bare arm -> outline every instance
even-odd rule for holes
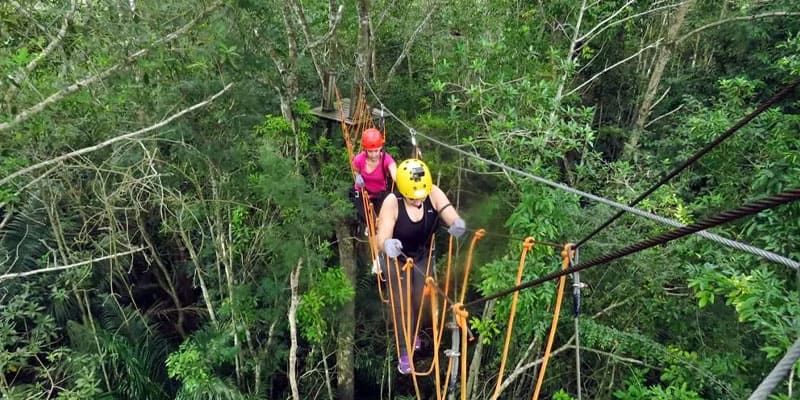
[[[433,185],[430,197],[434,207],[439,213],[440,217],[448,227],[452,225],[460,217],[454,206],[448,206],[450,202],[444,192],[437,186]]]
[[[385,198],[382,204],[378,218],[378,224],[376,237],[378,246],[381,252],[384,247],[384,242],[388,239],[392,238],[394,228],[398,214],[398,203],[397,199],[393,193],[389,193]]]
[[[351,159],[351,163],[353,170],[357,173],[361,173],[361,169],[356,161],[360,154],[361,153],[356,153],[352,160]]]
[[[390,174],[393,181],[396,182],[397,178],[397,164],[394,162],[393,162],[389,165],[388,169]]]

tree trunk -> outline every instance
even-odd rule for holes
[[[354,365],[353,350],[355,329],[354,324],[355,314],[354,299],[343,304],[339,317],[339,334],[337,338],[337,400],[352,400],[354,395]],[[350,233],[348,224],[337,224],[336,231],[337,241],[339,245],[339,255],[344,274],[353,286],[356,287],[356,259],[354,250],[352,234]]]
[[[482,355],[484,348],[483,342],[479,339],[474,351],[470,366],[466,397],[469,399],[476,398],[472,396],[476,391],[478,384],[480,370],[482,362]],[[492,319],[494,310],[495,301],[491,300],[486,303],[481,317],[487,320]]]
[[[631,158],[634,154],[643,129],[649,115],[658,91],[660,82],[667,64],[671,59],[673,43],[677,36],[694,1],[695,0],[686,0],[677,10],[673,22],[668,31],[666,43],[658,48],[656,59],[642,102],[640,105],[634,125],[634,129],[629,139],[625,149],[625,158]]]
[[[354,119],[358,116],[358,112],[364,107],[362,103],[365,99],[364,89],[366,80],[369,79],[369,65],[371,41],[371,36],[369,20],[369,16],[370,0],[358,0],[357,4],[359,27],[355,69],[354,70],[353,85],[351,93],[350,113],[349,117]]]
[[[296,368],[297,364],[297,352],[298,348],[297,331],[297,318],[296,314],[300,299],[298,291],[299,281],[299,277],[302,267],[303,260],[299,259],[296,268],[290,273],[290,287],[291,293],[289,309],[287,314],[290,330],[290,345],[288,371],[289,381],[293,400],[300,400]]]

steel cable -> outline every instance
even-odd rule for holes
[[[552,273],[511,288],[499,291],[494,294],[468,302],[465,306],[473,306],[483,302],[501,297],[517,291],[534,287],[562,276],[610,262],[617,259],[694,233],[743,218],[777,206],[792,202],[800,198],[800,188],[796,188],[745,204],[736,209],[723,212],[703,219],[696,223],[663,233],[655,237],[634,244],[614,252],[609,253],[579,264],[568,269]]]
[[[620,203],[558,183],[483,157],[479,155],[448,144],[417,131],[389,110],[377,96],[372,88],[368,86],[375,99],[388,114],[411,132],[433,143],[461,154],[499,168],[528,178],[534,181],[574,194],[578,195],[603,204],[623,210],[636,215],[678,228],[685,227],[680,222],[645,211]],[[701,231],[694,234],[723,245],[752,254],[767,260],[787,266],[796,270],[800,270],[800,263],[785,256],[744,243],[736,241],[708,232]]]
[[[772,97],[758,106],[755,110],[744,117],[711,142],[709,143],[680,165],[663,177],[656,183],[627,205],[633,207],[698,160],[707,153],[727,139],[762,113],[793,92],[796,87],[800,84],[800,80],[796,80],[784,88]],[[581,246],[595,235],[607,227],[624,214],[624,211],[619,211],[605,222],[577,243],[576,248]],[[797,265],[793,268],[797,269]]]
[[[798,339],[788,350],[787,352],[768,375],[751,395],[747,400],[766,400],[771,393],[790,371],[794,364],[800,357],[800,339]]]

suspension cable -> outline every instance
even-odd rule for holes
[[[636,205],[663,185],[700,159],[700,158],[727,139],[758,116],[770,108],[791,93],[800,84],[800,80],[796,80],[784,88],[772,97],[761,104],[753,111],[741,119],[736,123],[685,161],[680,165],[664,176],[656,183],[628,204],[631,208]],[[625,211],[619,211],[576,244],[578,248],[598,233],[610,225],[625,213]]]
[[[477,305],[486,301],[502,297],[517,291],[534,287],[568,274],[611,262],[617,259],[697,232],[730,222],[800,199],[800,188],[795,188],[790,190],[748,203],[735,209],[723,212],[703,219],[693,224],[669,231],[663,233],[650,239],[639,242],[619,250],[590,260],[567,269],[552,273],[511,288],[499,291],[493,294],[466,303],[465,307]]]
[[[615,208],[677,228],[682,228],[686,226],[675,220],[661,216],[620,203],[549,180],[501,163],[488,159],[476,154],[446,143],[415,130],[415,134],[433,143],[479,161],[519,175],[540,183],[574,194],[578,195]],[[699,236],[731,248],[746,252],[770,261],[787,266],[796,270],[800,270],[800,263],[785,256],[744,243],[733,240],[709,232],[701,231],[693,233]],[[397,116],[383,104],[369,85],[367,85],[378,103],[386,110],[387,114],[409,130],[414,130],[411,126]]]
[[[791,370],[794,364],[800,357],[800,338],[794,342],[794,343],[787,351],[783,358],[779,362],[751,395],[747,400],[766,400],[775,387],[783,380],[785,375]]]
[[[500,238],[509,239],[509,241],[518,241],[523,242],[528,238],[522,238],[517,236],[505,234],[488,232],[489,231],[485,231],[485,236],[490,237],[488,236]],[[551,241],[541,240],[536,240],[536,244],[551,247],[555,249],[562,249],[564,244]],[[476,229],[464,228],[468,232],[476,232],[482,229]],[[446,229],[443,225],[440,229]]]

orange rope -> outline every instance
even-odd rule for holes
[[[453,250],[453,244],[454,240],[452,236],[449,237],[448,253],[446,270],[445,277],[445,283],[443,304],[442,309],[447,310],[448,297],[449,293],[451,277],[451,270]],[[438,326],[440,341],[443,334],[445,326],[446,312],[443,312]],[[437,329],[437,327],[435,326],[432,328]]]
[[[510,312],[504,344],[496,386],[492,399],[496,400],[500,394],[503,378],[504,370],[507,359],[507,355],[510,343],[516,311],[516,307],[519,295],[519,291],[515,291],[513,295],[511,303]],[[535,243],[533,237],[527,237],[524,241],[516,277],[515,286],[518,286],[521,282],[523,274],[526,256]]]
[[[546,369],[549,359],[558,323],[566,278],[566,275],[560,277],[552,322],[541,367],[533,395],[531,400],[538,400]],[[562,259],[562,270],[569,269],[574,252],[572,243],[566,243],[561,253]]]
[[[406,299],[407,304],[406,311],[407,324],[404,328],[407,355],[409,359],[409,363],[411,368],[411,375],[417,399],[421,399],[421,397],[417,379],[415,373],[415,365],[413,357],[414,348],[410,341],[409,333],[411,329],[411,310],[412,306],[411,291],[412,282],[411,281],[411,275],[413,272],[414,264],[413,259],[407,258],[404,267],[406,274],[406,290],[407,294]]]
[[[486,233],[484,229],[479,229],[474,234],[469,247],[463,280],[460,297],[458,301],[463,304],[467,291],[468,287],[468,280],[472,264],[473,255],[474,249],[478,240],[482,239]]]
[[[402,302],[405,306],[403,313],[404,321],[403,329],[404,329],[405,348],[412,367],[412,372],[414,371],[413,352],[414,351],[410,336],[411,328],[411,319],[412,297],[411,298],[412,288],[411,275],[413,272],[414,264],[412,258],[407,258],[403,270],[406,274],[405,287],[406,295]]]
[[[337,101],[339,105],[339,116],[341,129],[347,152],[352,177],[354,178],[357,173],[352,164],[355,152],[354,140],[356,140],[358,133],[363,131],[369,124],[370,119],[364,117],[369,111],[367,106],[361,95],[356,99],[351,99],[350,107],[356,107],[353,120],[353,131],[347,123],[347,117],[344,112],[343,102],[338,88],[335,89]],[[382,284],[385,280],[378,264],[379,251],[376,239],[376,217],[367,191],[362,187],[361,192],[362,207],[365,211],[365,217],[369,233],[368,240],[373,267],[376,271],[376,283],[378,286],[379,297],[382,303],[389,303],[389,298],[384,296],[382,288]],[[385,139],[386,133],[382,131]]]
[[[407,327],[405,313],[406,311],[405,302],[410,300],[410,296],[406,296],[408,300],[402,298],[398,299],[400,306],[400,321],[399,325],[395,313],[396,306],[393,287],[391,278],[388,281],[391,313],[394,328],[395,344],[398,360],[401,356],[399,337],[399,329],[403,329],[405,335],[406,349],[408,349],[408,334],[409,328]],[[409,360],[412,370],[412,378],[418,400],[421,398],[416,377],[413,373],[414,367],[413,358],[409,356]],[[403,289],[400,284],[400,267],[396,258],[394,258],[396,281],[399,285],[398,289],[398,293],[402,293]],[[403,268],[407,273],[411,271],[407,268],[410,264],[413,268],[413,260],[408,258]],[[410,284],[410,280],[406,279],[406,287],[408,288]],[[407,317],[410,322],[410,315]],[[407,356],[411,353],[407,352]]]
[[[440,338],[435,325],[437,324],[439,317],[439,313],[437,293],[435,289],[436,281],[431,277],[426,277],[426,287],[429,287],[430,291],[431,305],[431,317],[433,328],[433,355],[434,353],[432,369],[434,369],[436,394],[437,400],[442,400],[443,393],[440,391],[441,379],[440,373],[439,344]]]
[[[399,358],[400,354],[399,329],[403,329],[407,353],[411,367],[413,380],[417,398],[421,398],[416,375],[429,375],[432,369],[436,369],[437,400],[440,400],[443,394],[438,391],[440,378],[438,351],[444,326],[445,311],[442,316],[440,327],[437,333],[436,323],[439,318],[438,313],[438,300],[435,294],[435,279],[427,277],[431,266],[432,245],[429,250],[428,261],[426,268],[426,290],[429,294],[421,299],[417,317],[417,323],[414,330],[414,339],[419,332],[423,305],[426,297],[431,299],[432,307],[432,318],[434,341],[434,361],[432,367],[425,373],[416,373],[413,356],[414,350],[411,334],[411,310],[413,306],[411,299],[411,277],[414,267],[413,260],[409,258],[403,268],[406,274],[406,295],[395,300],[392,282],[388,278],[388,297],[383,296],[382,282],[387,281],[384,277],[380,268],[375,268],[378,262],[379,252],[376,231],[376,217],[373,205],[366,190],[361,188],[361,198],[368,230],[368,241],[373,263],[373,269],[377,269],[376,274],[379,296],[382,302],[390,304],[396,349]],[[363,117],[369,114],[369,107],[360,92],[356,99],[351,99],[350,107],[355,107],[352,120],[355,135],[352,134],[350,128],[346,122],[340,94],[337,87],[336,94],[339,104],[341,127],[348,155],[348,160],[354,159],[354,147],[353,142],[356,138],[357,134],[372,125],[370,119]],[[400,285],[400,268],[395,258],[395,266],[396,282]],[[395,315],[398,300],[399,300],[401,320],[399,324]],[[421,152],[414,144],[414,158],[421,158]],[[448,275],[445,294],[449,288],[450,254],[448,260]],[[353,179],[357,173],[351,162],[350,167]],[[402,293],[404,287],[397,287],[398,293]],[[443,307],[446,311],[447,301],[445,297]],[[462,328],[466,329],[465,321]],[[387,264],[392,261],[387,258]]]
[[[420,330],[422,315],[422,310],[424,307],[425,299],[430,297],[430,292],[435,290],[434,286],[429,284],[429,279],[435,283],[432,277],[429,276],[432,264],[432,251],[433,247],[432,245],[435,239],[435,234],[431,238],[426,266],[425,277],[425,285],[422,298],[417,312],[417,319],[415,327],[414,338],[415,342]],[[426,376],[430,374],[434,368],[434,365],[438,359],[438,354],[434,353],[434,364],[432,364],[428,371],[419,373],[415,372],[415,375],[420,376]],[[432,329],[436,330],[435,322]]]
[[[449,358],[447,364],[447,369],[444,375],[446,378],[443,386],[440,382],[440,373],[438,367],[440,362],[439,357],[439,347],[441,346],[445,325],[444,321],[447,317],[447,304],[450,285],[453,255],[453,237],[450,236],[447,252],[447,266],[445,274],[444,293],[444,299],[442,299],[442,308],[444,311],[441,318],[438,323],[438,328],[436,319],[432,317],[433,331],[433,335],[434,363],[437,367],[436,374],[436,392],[437,400],[444,397],[450,382],[449,376],[453,366],[453,359]],[[436,296],[435,290],[432,296]]]
[[[453,312],[455,316],[456,322],[461,332],[460,336],[461,340],[460,355],[460,360],[461,364],[460,369],[460,377],[461,385],[460,396],[461,400],[466,400],[467,374],[467,321],[469,314],[464,307],[462,302],[460,302],[453,306]]]
[[[399,359],[400,356],[399,341],[398,330],[398,326],[397,319],[395,313],[395,302],[393,286],[391,279],[389,279],[388,284],[390,304],[390,310],[394,331],[396,352]],[[395,272],[400,268],[396,259],[394,259],[395,267]],[[399,285],[399,279],[397,282]],[[388,274],[389,273],[387,269]]]
[[[461,297],[458,303],[454,304],[452,308],[456,322],[460,331],[460,367],[461,389],[461,399],[466,400],[467,368],[467,342],[468,332],[467,325],[468,313],[462,304],[468,288],[468,279],[472,264],[472,256],[477,242],[484,237],[486,233],[484,229],[480,229],[475,232],[471,241],[465,266],[465,274],[462,282]],[[448,262],[445,294],[449,286],[450,264],[452,254],[452,239],[451,237],[448,254]],[[445,376],[449,377],[451,371],[454,363],[451,357],[448,363],[448,367]],[[449,383],[449,379],[446,379],[442,390],[442,394],[446,393]],[[444,317],[442,319],[442,330],[443,326]]]
[[[438,355],[446,320],[446,311],[439,317],[438,299],[435,287],[436,281],[428,275],[431,265],[432,245],[429,250],[428,261],[426,268],[426,287],[427,295],[421,299],[413,337],[416,338],[420,328],[421,316],[425,298],[431,298],[432,314],[434,358],[432,367],[425,373],[416,373],[413,358],[414,350],[411,332],[411,275],[413,271],[413,260],[408,258],[403,268],[406,274],[406,287],[397,287],[399,294],[405,289],[407,295],[395,300],[392,282],[388,279],[388,297],[384,296],[381,283],[385,281],[381,270],[376,273],[379,295],[382,302],[390,304],[394,331],[396,352],[400,357],[399,329],[403,329],[406,347],[412,371],[412,377],[417,397],[421,398],[416,376],[430,374],[433,369],[436,375],[437,400],[443,397],[447,389],[448,379],[440,392],[440,361]],[[359,94],[358,99],[351,99],[351,107],[357,107],[353,117],[356,135],[352,135],[343,112],[343,107],[339,107],[342,132],[350,161],[354,156],[354,144],[355,136],[366,128],[367,120],[361,116],[369,112],[365,102]],[[376,239],[376,218],[373,206],[365,189],[361,189],[361,194],[369,235],[369,245],[374,267],[379,251]],[[461,332],[461,382],[462,388],[466,386],[467,373],[466,368],[467,323],[468,313],[461,305],[456,314],[456,320]],[[461,300],[462,304],[468,288],[468,278],[472,263],[472,255],[477,241],[485,235],[485,230],[479,230],[473,237],[469,251],[462,285]],[[453,244],[451,237],[449,246],[447,268],[442,309],[447,310],[447,296],[450,286]],[[395,258],[396,283],[400,283],[400,268]],[[401,320],[399,324],[394,313],[399,300]],[[419,148],[414,144],[414,158],[422,158]],[[453,364],[452,358],[448,364],[446,375],[450,373]],[[357,172],[350,162],[351,173],[354,179]],[[343,104],[337,87],[336,93],[338,102]],[[462,390],[461,400],[466,400],[466,391]],[[387,259],[387,264],[392,261]]]

